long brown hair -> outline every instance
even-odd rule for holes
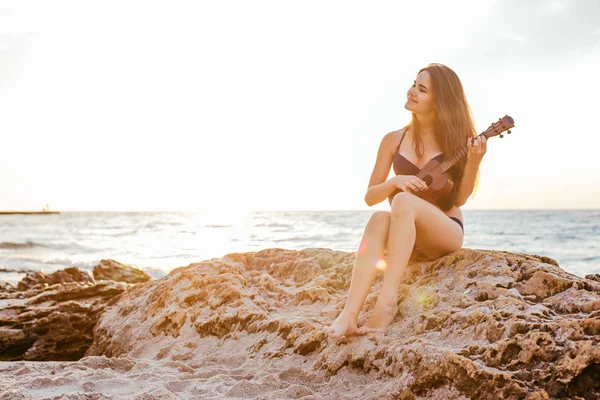
[[[431,77],[437,114],[435,126],[435,137],[437,142],[441,147],[446,159],[465,146],[469,137],[474,138],[477,134],[473,121],[472,111],[468,103],[460,80],[454,71],[445,65],[437,63],[432,63],[418,71],[428,71]],[[437,203],[445,212],[452,208],[457,196],[457,191],[466,166],[466,157],[464,157],[448,171],[452,178],[454,185],[449,194],[440,199]],[[417,156],[422,156],[424,152],[424,146],[421,135],[421,130],[415,113],[412,113],[411,121],[408,126],[412,127],[413,137],[413,144]],[[474,194],[477,190],[479,185],[479,169],[475,178]]]

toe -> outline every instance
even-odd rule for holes
[[[366,327],[362,327],[357,329],[357,334],[361,335],[365,335],[371,333],[382,333],[383,331],[383,330],[379,328]]]
[[[335,338],[339,338],[343,336],[344,336],[345,332],[346,331],[342,328],[341,328],[334,330],[332,333],[332,337]]]

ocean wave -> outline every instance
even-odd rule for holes
[[[28,272],[41,271],[47,273],[51,273],[63,269],[76,266],[80,268],[91,272],[94,268],[87,265],[83,265],[80,263],[75,264],[73,263],[49,263],[34,259],[28,258],[16,258],[14,259],[0,258],[0,263],[8,269],[12,269],[18,272],[22,271],[24,273]]]
[[[587,261],[585,262],[589,261],[600,260],[600,256],[592,256],[590,257],[585,257],[580,260],[583,261]]]
[[[294,223],[285,224],[283,223],[274,222],[270,223],[260,223],[252,225],[252,227],[256,227],[260,228],[264,227],[269,228],[292,228],[296,226],[296,224]]]
[[[189,234],[196,235],[196,231],[189,231],[183,230],[176,233],[179,234]]]
[[[28,241],[24,243],[4,242],[0,242],[0,249],[21,249],[25,248],[42,247],[48,247],[41,244],[29,241]]]

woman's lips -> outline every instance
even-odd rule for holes
[[[411,101],[415,102],[416,104],[416,101],[409,97],[408,100]]]

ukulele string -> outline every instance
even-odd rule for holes
[[[434,168],[429,175],[437,174],[440,170],[445,170],[444,165],[446,162],[444,161]],[[463,148],[457,152],[449,161],[457,157],[456,161],[457,161],[465,155],[466,155],[465,148]],[[468,152],[468,148],[466,151]],[[445,172],[447,171],[443,171],[441,172]],[[461,155],[458,157],[456,156]],[[454,162],[451,163],[454,164]]]
[[[448,160],[441,163],[435,168],[427,175],[432,175],[436,174],[441,170],[443,170],[442,173],[448,170],[457,162],[468,153],[468,145],[462,148],[458,151]],[[502,124],[499,126],[504,129],[498,131],[496,130],[498,122],[489,127],[486,131],[485,131],[477,135],[475,138],[471,137],[471,140],[481,136],[486,136],[485,134],[493,128],[494,132],[498,134],[502,133],[515,126],[514,125],[506,127]],[[443,165],[447,163],[450,164],[447,169]]]

